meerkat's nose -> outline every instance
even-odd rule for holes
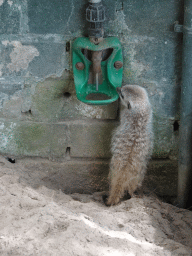
[[[121,93],[121,87],[117,87],[116,90],[118,93]]]

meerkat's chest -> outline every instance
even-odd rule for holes
[[[125,149],[132,148],[134,150],[133,148],[139,147],[141,147],[141,145],[147,145],[148,136],[146,133],[146,129],[143,129],[143,127],[136,125],[135,125],[132,123],[124,123],[124,124],[119,126],[115,132],[112,139],[112,149],[113,153],[116,149]]]

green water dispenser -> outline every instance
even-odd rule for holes
[[[81,101],[88,104],[102,105],[111,103],[117,100],[119,96],[116,90],[117,87],[121,87],[122,82],[123,66],[122,48],[119,39],[115,37],[104,37],[103,23],[106,19],[105,14],[105,8],[103,5],[101,0],[89,0],[88,6],[86,9],[86,19],[89,23],[88,37],[84,37],[75,39],[72,46],[72,60],[74,80],[77,98]]]
[[[121,86],[122,83],[123,65],[122,48],[119,39],[115,37],[111,37],[103,38],[101,42],[97,44],[93,43],[89,38],[83,37],[85,38],[78,38],[73,42],[72,49],[72,62],[73,68],[74,80],[76,91],[77,98],[81,101],[88,104],[102,105],[111,103],[117,100],[119,96],[116,90],[116,88]]]

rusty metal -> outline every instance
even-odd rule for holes
[[[92,54],[93,72],[95,74],[100,73],[101,71],[101,67],[102,55],[102,51],[93,51]]]
[[[96,91],[98,91],[99,81],[100,79],[101,81],[102,71],[101,67],[102,55],[102,51],[93,51],[92,54],[92,67],[94,82],[96,85]]]
[[[85,67],[85,65],[81,62],[77,62],[75,66],[78,70],[83,70]]]
[[[117,61],[114,63],[114,67],[117,69],[118,69],[122,68],[123,64],[121,61]]]

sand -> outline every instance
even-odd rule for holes
[[[161,202],[156,196],[145,196],[132,198],[116,206],[106,207],[103,203],[99,192],[91,195],[79,194],[66,195],[61,190],[52,189],[44,183],[35,188],[32,184],[32,174],[21,164],[11,164],[4,157],[0,156],[0,255],[25,256],[45,256],[72,256],[100,256],[167,255],[192,255],[192,212]],[[36,170],[36,180],[38,177],[38,170]],[[41,179],[41,175],[39,171],[39,182]]]

